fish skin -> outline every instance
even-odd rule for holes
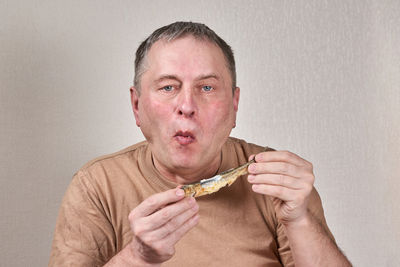
[[[235,182],[239,176],[248,174],[248,166],[256,161],[254,159],[236,168],[230,169],[219,174],[213,177],[208,179],[204,179],[199,182],[182,186],[182,188],[185,192],[185,196],[190,197],[188,196],[197,197],[214,193],[224,187],[228,185],[229,186]]]

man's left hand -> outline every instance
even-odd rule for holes
[[[249,173],[248,180],[252,185],[253,192],[259,193],[273,197],[273,201],[277,217],[285,224],[289,224],[299,222],[307,217],[307,211],[308,201],[312,190],[315,177],[314,177],[312,164],[293,153],[286,151],[271,151],[259,153],[255,157],[256,163],[251,164],[248,169]],[[254,155],[249,158],[252,159]]]

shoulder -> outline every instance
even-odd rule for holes
[[[145,155],[148,145],[147,141],[141,142],[125,148],[117,152],[99,157],[96,158],[88,162],[79,169],[75,174],[72,183],[93,192],[106,190],[117,189],[121,187],[131,180],[131,177],[137,177],[139,166],[139,162],[144,160]]]
[[[80,171],[87,171],[92,169],[99,165],[108,164],[112,163],[113,162],[123,161],[127,159],[133,159],[137,158],[139,153],[147,148],[148,143],[146,142],[148,141],[143,141],[125,148],[117,152],[101,156],[94,159],[88,162],[84,165],[81,167]]]

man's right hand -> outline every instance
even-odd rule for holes
[[[191,229],[197,224],[199,219],[198,212],[199,208],[198,205],[193,197],[185,198],[183,189],[176,188],[161,193],[155,194],[146,199],[130,212],[129,217],[130,224],[133,235],[133,240],[129,245],[133,256],[146,263],[153,264],[158,264],[169,260],[175,253],[175,244]]]

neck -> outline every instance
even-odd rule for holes
[[[183,167],[175,168],[169,168],[160,162],[153,156],[153,160],[155,168],[160,172],[162,176],[168,180],[182,185],[187,184],[193,183],[203,179],[209,178],[215,175],[218,170],[221,163],[221,155],[219,154],[216,158],[209,163],[204,165],[197,168],[181,168]]]

